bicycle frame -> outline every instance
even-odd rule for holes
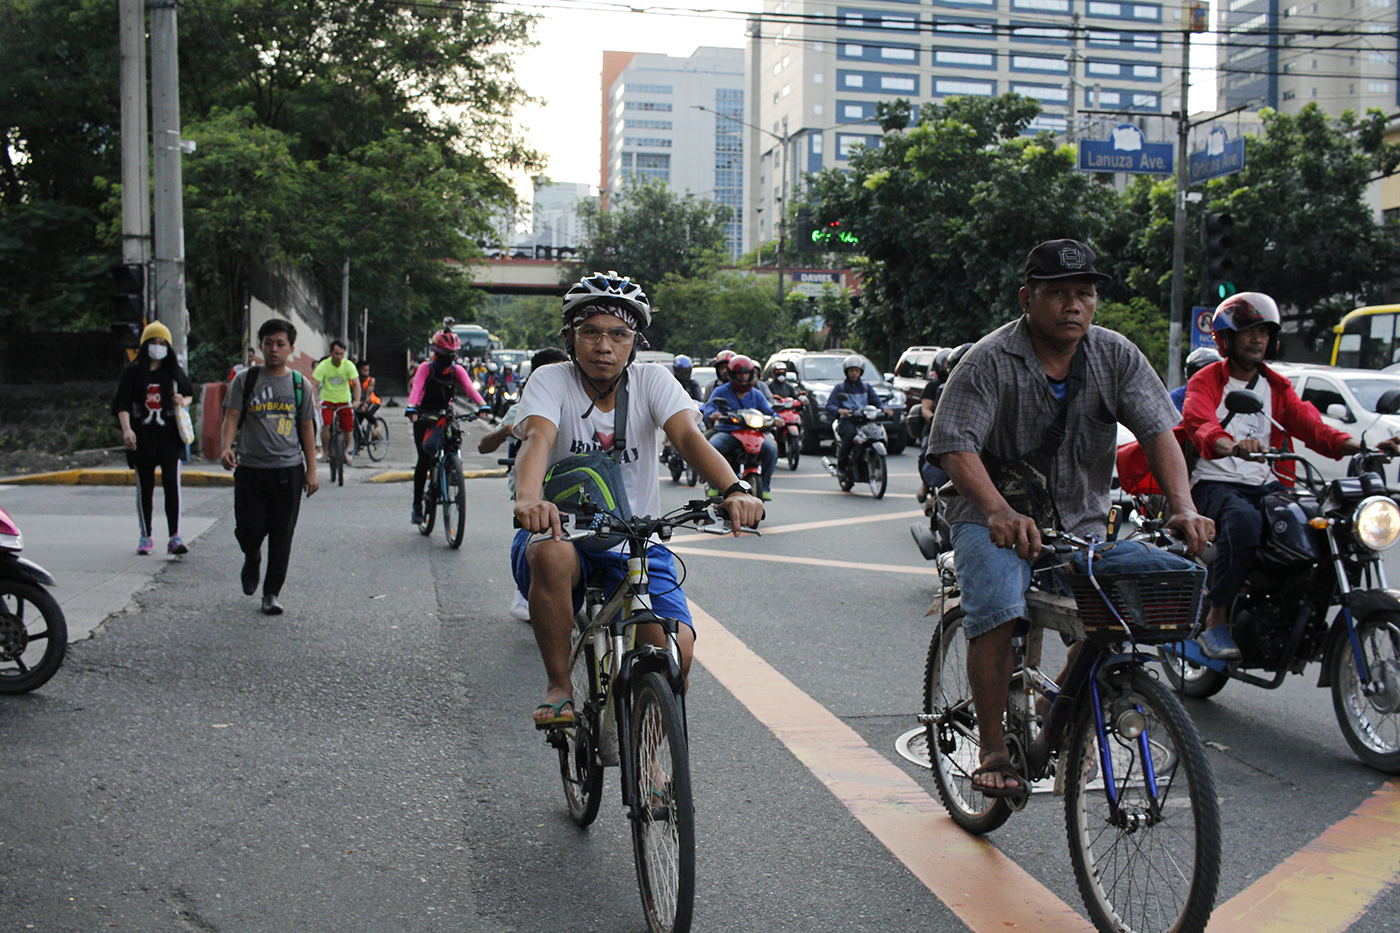
[[[630,755],[624,753],[631,741],[630,701],[632,684],[636,675],[654,670],[664,673],[677,701],[683,724],[685,720],[685,695],[677,636],[679,624],[677,620],[657,616],[649,607],[649,575],[645,550],[642,556],[628,556],[626,578],[604,600],[601,586],[591,585],[587,588],[583,612],[588,621],[571,650],[569,662],[572,670],[580,651],[592,643],[598,663],[598,685],[603,713],[602,731],[609,732],[608,718],[614,719],[618,739],[623,801],[630,819],[637,815]],[[666,633],[667,647],[636,643],[636,628],[644,624],[660,624]],[[635,548],[638,542],[634,540],[628,545]]]

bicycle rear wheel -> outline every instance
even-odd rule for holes
[[[1067,750],[1065,807],[1071,858],[1078,886],[1093,923],[1103,933],[1198,933],[1204,929],[1214,905],[1220,862],[1220,821],[1213,780],[1201,741],[1190,718],[1170,690],[1141,669],[1113,673],[1103,694],[1104,728],[1117,803],[1111,805],[1104,787],[1096,724],[1091,703],[1082,703]],[[1135,708],[1146,719],[1146,730],[1136,739],[1121,730]]]
[[[464,526],[466,489],[460,461],[455,454],[450,454],[444,459],[442,500],[443,512],[443,528],[448,545],[453,549],[460,548],[464,534]]]
[[[592,644],[586,644],[575,656],[571,671],[575,709],[575,725],[563,730],[563,744],[558,748],[562,783],[571,819],[581,827],[590,825],[596,818],[601,800],[604,767],[598,755],[602,701],[597,682],[597,657]],[[574,637],[579,639],[580,633],[575,629]]]
[[[665,677],[653,671],[642,676],[634,689],[630,749],[633,799],[638,803],[632,815],[632,837],[640,894],[650,933],[686,933],[690,928],[694,896],[694,814],[687,745],[679,706]]]
[[[367,437],[366,447],[371,460],[375,462],[381,462],[385,457],[389,448],[389,431],[386,421],[374,415],[372,415],[365,419],[364,427]]]
[[[955,823],[967,832],[981,834],[993,831],[1005,823],[1013,811],[1006,800],[986,797],[974,787],[971,775],[980,765],[980,732],[967,674],[966,639],[963,634],[964,614],[959,606],[946,613],[931,639],[924,677],[924,714],[930,718],[926,723],[926,738],[935,782],[941,799]]]
[[[442,467],[442,460],[440,459],[431,466],[425,485],[424,498],[421,505],[423,521],[419,523],[418,527],[420,534],[427,536],[431,534],[435,525],[438,500],[437,493],[440,484],[439,473]]]

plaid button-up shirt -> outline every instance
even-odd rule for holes
[[[1067,412],[1066,435],[1056,453],[1050,478],[1051,492],[1065,528],[1078,534],[1105,533],[1119,421],[1143,442],[1173,428],[1179,417],[1163,384],[1139,349],[1119,333],[1093,326],[1083,339],[1087,359],[1084,383]],[[991,454],[1006,461],[1022,457],[1038,448],[1062,405],[1053,394],[1046,375],[1032,347],[1025,315],[985,336],[963,356],[943,390],[934,418],[928,448],[931,457],[954,451]],[[988,523],[982,511],[953,492],[944,496],[949,522]]]

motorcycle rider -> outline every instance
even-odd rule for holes
[[[728,360],[729,379],[725,384],[717,388],[703,407],[702,412],[708,423],[713,424],[726,412],[734,412],[743,409],[755,409],[770,417],[775,414],[771,406],[758,387],[758,366],[754,361],[744,355],[736,355]],[[760,497],[765,500],[771,500],[771,481],[777,458],[777,446],[772,436],[765,436],[760,453],[760,460],[763,486]],[[720,424],[709,442],[730,462],[734,464],[743,444],[731,435],[739,427],[729,424]]]
[[[691,398],[697,401],[701,400],[701,391],[697,381],[693,377],[693,361],[688,355],[680,354],[674,358],[672,366],[673,374]]]
[[[1219,304],[1212,325],[1221,361],[1207,365],[1188,382],[1183,409],[1183,429],[1202,457],[1192,471],[1192,496],[1200,512],[1217,523],[1216,551],[1211,567],[1206,626],[1197,640],[1208,658],[1230,660],[1242,657],[1228,627],[1230,607],[1251,570],[1263,532],[1262,500],[1266,494],[1292,482],[1292,464],[1280,463],[1275,468],[1248,455],[1273,449],[1292,450],[1290,437],[1296,437],[1317,453],[1335,459],[1361,451],[1361,445],[1344,433],[1325,424],[1313,405],[1300,401],[1289,379],[1273,371],[1264,361],[1277,356],[1281,316],[1274,300],[1262,293],[1244,291]],[[1265,408],[1258,414],[1232,414],[1224,407],[1224,395],[1235,389],[1248,389],[1261,397]],[[1400,454],[1400,445],[1394,437],[1377,446],[1390,452]]]
[[[703,401],[708,401],[716,389],[728,381],[729,376],[727,367],[730,359],[736,355],[735,351],[726,349],[717,353],[713,361],[715,379],[705,389]]]
[[[1172,390],[1169,394],[1178,411],[1182,411],[1188,382],[1193,376],[1208,364],[1221,361],[1222,357],[1213,347],[1198,347],[1187,356],[1185,363],[1185,378],[1182,385]]]
[[[848,416],[854,411],[866,405],[881,407],[881,401],[872,387],[861,379],[865,369],[865,363],[860,356],[852,354],[843,359],[844,381],[834,387],[826,403],[826,409],[833,419],[840,418],[837,422],[838,444],[837,470],[839,475],[848,473],[851,450],[858,427]],[[893,416],[892,409],[883,408],[884,415],[888,418]]]
[[[773,398],[781,398],[798,397],[799,391],[796,385],[787,379],[787,367],[785,363],[779,362],[773,364],[770,380],[767,384],[769,390]]]

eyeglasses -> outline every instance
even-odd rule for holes
[[[598,345],[605,336],[611,344],[617,345],[628,343],[634,339],[637,331],[624,327],[605,329],[590,325],[583,325],[575,329],[576,338],[592,345]]]

